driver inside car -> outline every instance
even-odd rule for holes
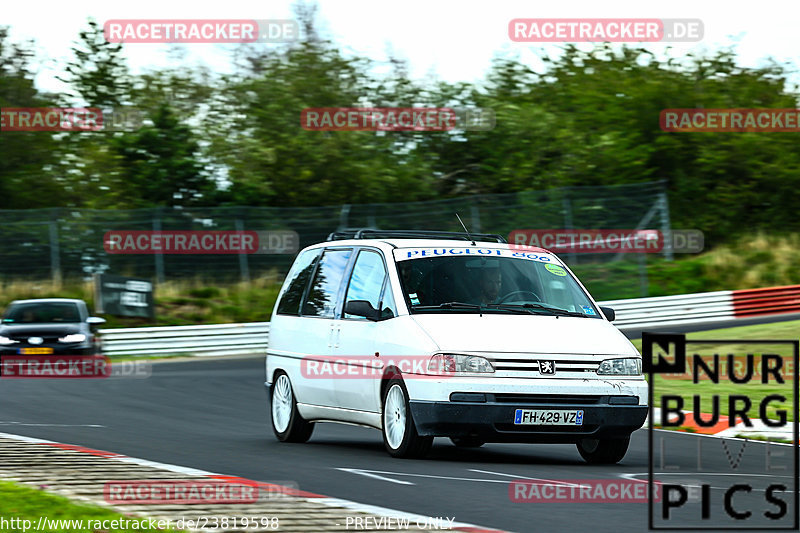
[[[502,284],[502,275],[499,268],[485,268],[481,270],[480,284],[481,300],[481,305],[485,305],[492,304],[497,302]]]

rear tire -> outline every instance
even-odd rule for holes
[[[412,418],[407,391],[402,380],[398,378],[392,378],[385,389],[383,397],[382,430],[384,444],[387,451],[392,457],[401,458],[421,458],[430,450],[433,440],[431,436],[425,437],[419,436]]]
[[[630,441],[630,436],[619,439],[584,439],[578,442],[576,445],[580,454],[587,463],[594,464],[615,464],[622,460],[628,449]]]
[[[456,446],[460,448],[477,448],[483,446],[486,442],[476,437],[466,436],[468,437],[451,437],[450,439],[452,443]]]
[[[277,375],[271,389],[271,406],[270,410],[272,426],[274,433],[280,442],[294,442],[299,443],[306,442],[311,436],[315,425],[303,419],[297,409],[296,401],[288,375],[280,371]]]

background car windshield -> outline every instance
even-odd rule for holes
[[[518,258],[448,257],[414,259],[398,262],[403,287],[412,311],[451,302],[455,302],[485,306],[494,304],[507,305],[518,305],[531,304],[535,307],[543,306],[584,314],[589,317],[599,318],[599,314],[585,293],[568,272],[562,267],[556,264]]]
[[[77,305],[73,303],[39,303],[35,304],[19,304],[10,307],[3,318],[3,322],[9,324],[55,323],[75,323],[80,322],[80,314]]]

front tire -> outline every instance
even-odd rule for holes
[[[274,433],[280,442],[295,442],[300,443],[305,442],[310,438],[315,425],[303,419],[297,409],[296,401],[288,375],[282,372],[277,375],[271,389],[271,410],[270,408],[272,426]]]
[[[576,445],[580,454],[587,463],[594,464],[615,464],[622,460],[626,453],[630,442],[630,436],[619,439],[584,439],[578,442]]]
[[[423,437],[418,435],[411,414],[407,391],[401,379],[393,378],[386,387],[383,398],[382,431],[384,444],[387,451],[392,457],[401,458],[421,458],[431,449],[433,437]]]

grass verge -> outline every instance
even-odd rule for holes
[[[0,480],[0,531],[31,531],[39,525],[40,516],[49,519],[47,526],[38,530],[54,533],[84,533],[96,531],[107,533],[117,533],[133,531],[155,532],[174,531],[170,529],[149,528],[149,521],[120,514],[105,508],[75,502],[66,498],[19,484]],[[123,529],[111,527],[116,519],[116,525],[127,526]],[[138,522],[138,526],[131,524],[132,520]]]

